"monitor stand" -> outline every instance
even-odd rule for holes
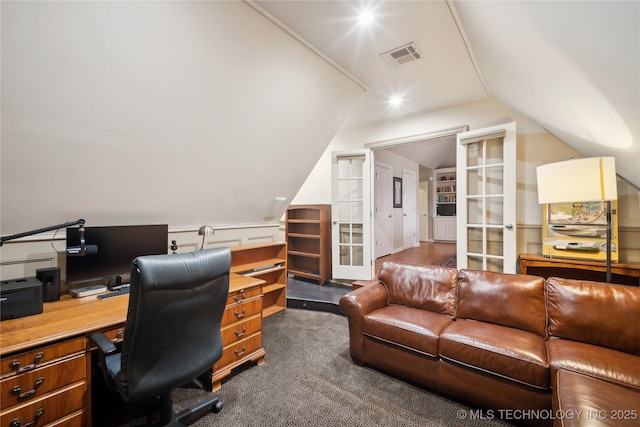
[[[116,278],[115,284],[111,285],[111,283],[108,287],[109,291],[113,291],[129,287],[129,283],[123,283],[122,280],[122,276],[120,275],[119,274]]]

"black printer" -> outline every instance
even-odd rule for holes
[[[35,277],[29,277],[16,279],[0,281],[0,312],[1,320],[11,319],[42,313],[43,309],[43,286],[41,281]]]

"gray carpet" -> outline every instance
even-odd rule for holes
[[[354,365],[348,354],[347,318],[331,313],[294,309],[288,309],[264,320],[264,333],[263,342],[266,352],[265,364],[244,369],[223,383],[221,390],[217,392],[225,406],[220,414],[209,414],[196,420],[192,426],[361,426],[365,427],[380,426],[505,426],[509,424],[494,420],[469,419],[471,415],[468,407],[369,368]],[[179,407],[187,406],[202,396],[202,391],[184,388],[174,393],[175,405]]]

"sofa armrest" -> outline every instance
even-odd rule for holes
[[[388,294],[386,288],[379,282],[355,290],[341,297],[339,304],[342,312],[346,315],[349,324],[350,354],[355,363],[362,365],[363,349],[363,324],[364,316],[387,305]]]

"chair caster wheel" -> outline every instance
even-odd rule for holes
[[[214,413],[218,413],[222,410],[223,406],[223,403],[220,401],[218,401],[212,405],[212,412]]]

